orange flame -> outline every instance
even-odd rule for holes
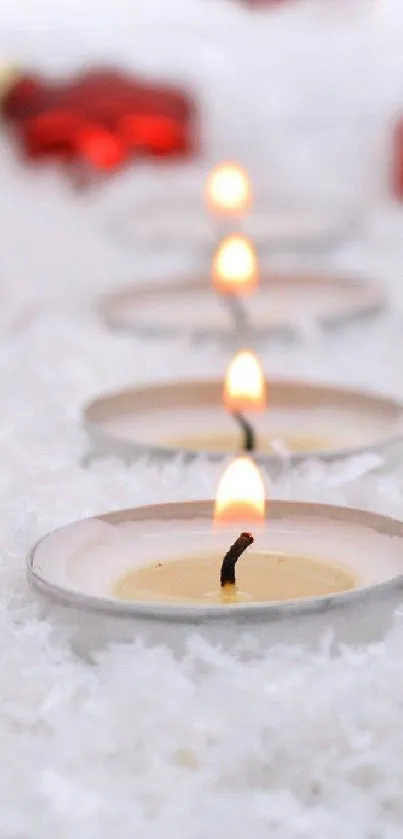
[[[215,166],[211,171],[207,179],[205,191],[205,199],[208,207],[211,211],[219,214],[237,216],[242,215],[250,206],[252,202],[252,194],[251,185],[246,170],[237,164],[232,162],[227,162]]]
[[[260,363],[252,351],[244,350],[237,353],[230,364],[226,373],[224,389],[224,404],[228,411],[263,410],[267,405],[267,384]]]
[[[241,234],[232,234],[223,239],[213,257],[212,274],[214,284],[220,293],[238,293],[242,294],[249,293],[254,290],[258,283],[259,276],[257,254],[251,242]]]
[[[262,523],[265,518],[265,488],[261,474],[255,463],[248,457],[238,457],[233,460],[222,475],[217,488],[214,513],[214,524],[224,524],[236,522],[244,526],[248,523]]]

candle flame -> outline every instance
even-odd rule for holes
[[[237,293],[244,294],[253,291],[258,283],[258,262],[256,252],[251,242],[241,234],[233,234],[224,238],[220,244],[213,258],[212,271],[213,281],[218,291],[222,293]]]
[[[215,524],[225,524],[231,522],[238,522],[245,526],[245,522],[260,523],[265,519],[265,488],[261,474],[255,463],[248,457],[239,457],[234,459],[224,472],[219,482],[216,494],[214,517]]]
[[[224,394],[224,404],[228,411],[259,410],[265,409],[267,402],[267,384],[260,364],[255,354],[248,350],[242,350],[236,354],[229,366],[225,377]]]
[[[221,214],[232,215],[242,215],[243,212],[248,209],[252,202],[252,194],[251,185],[246,170],[237,164],[232,162],[227,162],[215,166],[211,171],[207,179],[205,193],[205,198],[207,205],[211,211]]]

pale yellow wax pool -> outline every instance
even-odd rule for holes
[[[292,453],[332,450],[343,447],[341,442],[333,438],[312,434],[278,434],[273,433],[269,435],[257,435],[257,441],[256,450],[265,453],[273,453],[277,447],[272,445],[275,441],[279,443],[288,451]],[[187,449],[195,451],[233,452],[241,448],[242,444],[241,434],[220,433],[222,434],[186,435],[165,440],[166,445],[175,448]]]
[[[211,552],[200,553],[162,563],[157,562],[129,572],[116,583],[113,592],[114,596],[122,600],[147,602],[202,603],[206,605],[239,602],[270,602],[322,596],[339,593],[353,589],[357,582],[349,568],[309,556],[276,552],[250,551],[238,561],[236,569],[237,581],[236,597],[232,587],[222,589],[219,584],[220,558]]]

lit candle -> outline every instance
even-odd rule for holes
[[[214,288],[229,308],[236,332],[244,333],[248,325],[248,318],[244,307],[241,303],[240,298],[255,291],[259,282],[259,274],[257,254],[250,240],[245,236],[239,233],[229,235],[222,240],[213,257],[212,268],[212,279]]]
[[[27,557],[28,578],[42,599],[53,608],[58,619],[66,619],[81,650],[113,640],[130,640],[139,635],[163,644],[181,645],[189,630],[200,632],[208,639],[223,644],[238,643],[241,630],[250,632],[262,643],[312,640],[328,628],[334,628],[344,640],[364,640],[375,636],[392,621],[393,608],[401,601],[402,551],[402,523],[359,510],[271,500],[266,520],[264,483],[253,461],[244,457],[232,462],[219,483],[215,505],[210,501],[165,504],[116,512],[63,527],[39,542]]]
[[[371,282],[334,275],[273,273],[265,271],[259,263],[254,246],[247,236],[238,232],[221,240],[205,269],[196,277],[159,283],[126,288],[106,296],[101,303],[100,310],[103,318],[110,327],[136,334],[153,334],[161,338],[182,336],[188,339],[219,340],[234,346],[234,317],[228,318],[228,307],[217,305],[217,297],[211,293],[211,284],[222,300],[229,295],[242,297],[247,305],[248,320],[253,326],[253,337],[261,339],[273,338],[282,339],[299,338],[329,327],[333,329],[356,319],[373,316],[384,310],[387,301],[383,292]],[[205,281],[209,275],[211,282]]]
[[[282,548],[267,549],[265,543],[270,526],[270,519],[266,527],[266,507],[264,482],[256,464],[248,457],[235,458],[224,472],[218,484],[212,520],[201,525],[196,521],[192,531],[183,530],[182,539],[174,532],[158,546],[154,558],[147,550],[142,557],[143,545],[139,545],[131,525],[122,526],[116,542],[106,527],[98,545],[95,533],[83,547],[77,537],[73,542],[73,549],[65,570],[80,587],[120,599],[142,602],[190,603],[228,605],[238,602],[267,602],[311,596],[318,596],[352,589],[356,583],[354,573],[341,565],[310,554],[304,550],[287,550],[283,544]],[[51,572],[52,576],[59,571],[56,565]],[[235,579],[235,565],[238,560],[237,571]]]
[[[163,458],[170,457],[180,451],[192,457],[201,451],[216,459],[245,448],[245,428],[240,435],[230,414],[239,412],[249,420],[252,414],[255,457],[277,471],[280,457],[287,456],[291,465],[296,465],[306,458],[333,460],[365,453],[378,453],[385,457],[394,456],[394,448],[401,445],[403,422],[403,403],[383,396],[323,384],[274,378],[267,383],[258,360],[249,350],[238,353],[229,366],[224,383],[220,377],[162,384],[125,390],[100,397],[88,405],[84,414],[84,421],[98,455],[119,456],[128,461],[135,459],[142,453]]]

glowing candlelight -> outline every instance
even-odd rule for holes
[[[246,457],[235,459],[225,471],[221,478],[217,488],[214,512],[214,524],[218,525],[236,522],[260,524],[265,520],[265,490],[263,481],[260,473],[254,462]],[[237,601],[237,594],[235,568],[237,561],[254,541],[254,536],[250,533],[243,531],[224,556],[221,568],[220,579],[223,601],[229,603]]]
[[[255,463],[249,457],[238,457],[233,460],[222,475],[217,488],[214,512],[214,524],[219,525],[238,522],[242,525],[251,523],[260,524],[265,520],[266,507],[264,483],[260,472]]]
[[[259,280],[258,261],[254,247],[248,238],[241,234],[232,234],[222,240],[213,257],[212,270],[212,277],[216,290],[223,294],[248,294],[255,290]]]
[[[241,216],[250,208],[252,201],[252,192],[251,185],[246,170],[237,164],[232,162],[227,162],[215,166],[211,171],[207,179],[205,191],[205,201],[210,211],[216,214],[222,215]]]
[[[262,368],[255,354],[248,350],[242,350],[237,353],[228,367],[225,379],[223,397],[225,406],[229,411],[246,410],[263,410],[267,404],[267,385]]]

